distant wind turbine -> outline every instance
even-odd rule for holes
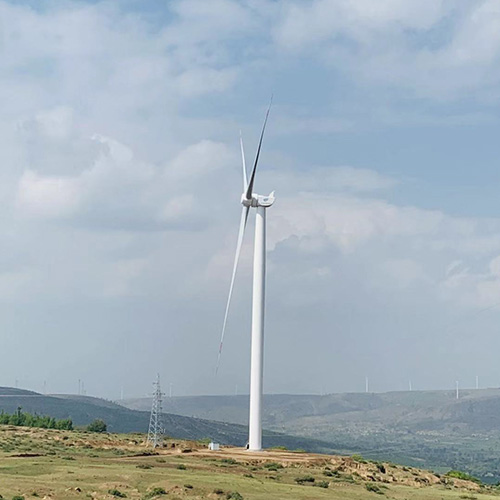
[[[231,299],[245,230],[250,208],[256,208],[256,218],[254,248],[252,326],[251,357],[250,390],[249,439],[248,448],[257,451],[262,449],[262,412],[264,325],[265,298],[266,258],[266,209],[272,206],[275,200],[274,191],[269,196],[262,196],[254,193],[254,183],[264,134],[271,106],[272,100],[267,110],[250,179],[247,179],[247,175],[243,142],[240,134],[240,142],[243,170],[243,193],[241,197],[242,210],[232,275],[223,323],[216,370],[217,374],[220,361]]]

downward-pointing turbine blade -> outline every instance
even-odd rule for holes
[[[240,130],[240,144],[242,160],[243,174],[243,192],[247,191],[248,183],[245,156],[243,142],[242,136]]]
[[[253,188],[255,177],[256,170],[260,154],[263,138],[268,118],[272,103],[272,96],[271,101],[267,110],[260,138],[256,156],[252,172],[250,177],[250,181],[246,193],[246,197],[249,201],[252,198]]]
[[[220,362],[227,321],[232,294],[234,285],[237,268],[243,240],[244,234],[249,212],[249,207],[243,207],[242,209],[240,225],[235,256],[231,281],[229,291],[225,312],[221,336],[216,368],[216,374],[217,374]]]

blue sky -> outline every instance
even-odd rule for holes
[[[41,390],[45,379],[49,391],[72,392],[83,378],[90,393],[110,397],[147,393],[157,370],[178,394],[221,394],[248,387],[252,220],[244,246],[219,377],[213,375],[238,225],[240,189],[239,129],[251,159],[269,98],[275,95],[256,188],[266,194],[275,188],[278,199],[269,214],[268,310],[266,340],[266,391],[271,392],[363,391],[366,374],[375,390],[404,389],[410,377],[415,388],[452,388],[457,378],[473,387],[477,373],[485,385],[500,385],[495,354],[500,346],[497,330],[500,299],[500,203],[499,199],[500,9],[496,1],[400,0],[351,0],[325,1],[237,0],[0,2],[0,176],[1,229],[0,284],[0,327],[6,358],[1,383]]]

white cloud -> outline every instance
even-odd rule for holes
[[[309,3],[296,2],[287,4],[282,18],[276,25],[274,32],[276,43],[286,51],[308,52],[358,82],[385,86],[389,85],[410,91],[414,94],[434,99],[445,100],[471,96],[466,93],[474,92],[477,98],[479,91],[492,90],[500,80],[500,73],[497,62],[500,55],[499,18],[497,2],[489,0],[478,1],[471,4],[429,0],[418,2],[410,2],[402,0],[385,0],[375,3],[367,1],[347,0],[332,2],[325,0],[316,0]]]
[[[351,251],[359,245],[378,237],[401,236],[427,237],[432,241],[441,238],[440,231],[449,225],[453,227],[455,221],[447,219],[445,215],[439,212],[423,210],[413,207],[399,207],[388,203],[382,200],[358,198],[354,196],[337,195],[328,197],[314,196],[279,200],[279,209],[278,216],[280,221],[275,233],[271,237],[274,244],[291,232],[297,236],[316,236],[321,238],[325,235],[338,246],[346,251]]]
[[[294,169],[292,173],[289,164],[286,159],[280,161],[280,167],[268,172],[264,172],[262,176],[262,183],[270,187],[280,186],[280,192],[291,193],[302,193],[307,192],[316,194],[338,192],[367,193],[386,190],[395,187],[398,183],[397,179],[379,173],[370,169],[347,166],[336,166],[324,167],[310,166]],[[285,165],[289,167],[284,169]]]
[[[80,195],[77,181],[73,179],[52,177],[41,177],[36,172],[28,171],[23,174],[20,180],[17,195],[17,206],[23,212],[35,217],[61,218],[65,218],[75,213],[80,201]]]
[[[374,43],[380,43],[380,35],[387,37],[402,33],[406,30],[428,30],[446,14],[442,1],[427,0],[418,2],[410,2],[402,0],[383,0],[376,3],[363,0],[341,0],[333,3],[327,0],[316,0],[307,4],[297,2],[288,4],[285,8],[285,14],[282,22],[276,30],[276,38],[282,45],[294,48],[300,48],[327,40],[337,40],[341,42],[341,36],[347,37],[362,45]]]
[[[166,229],[184,224],[188,228],[198,226],[206,220],[204,207],[213,198],[212,187],[233,161],[233,156],[225,145],[205,139],[182,150],[164,166],[148,164],[137,159],[129,147],[111,138],[95,134],[87,144],[90,150],[95,142],[100,145],[98,156],[80,172],[73,176],[54,176],[27,170],[21,177],[17,188],[16,207],[23,214],[42,219],[60,220],[90,227],[137,231]]]
[[[23,330],[28,351],[40,334],[53,341],[58,336],[94,334],[107,342],[100,351],[107,359],[112,348],[128,346],[122,360],[165,367],[165,352],[170,358],[167,369],[180,373],[185,355],[197,370],[184,378],[188,392],[212,391],[212,381],[205,371],[208,350],[216,347],[232,263],[240,206],[241,178],[237,134],[240,121],[246,136],[257,141],[262,111],[254,106],[275,87],[277,102],[266,140],[257,189],[277,190],[277,202],[269,212],[269,342],[281,353],[284,338],[296,340],[306,327],[310,344],[325,346],[313,357],[343,355],[350,366],[328,361],[328,366],[359,369],[352,359],[367,346],[377,358],[372,338],[384,334],[384,344],[396,345],[403,329],[407,336],[442,316],[489,306],[499,293],[500,220],[455,216],[441,208],[425,209],[426,197],[411,204],[388,202],[388,198],[405,199],[409,166],[398,164],[378,141],[383,135],[364,100],[353,102],[350,87],[363,86],[363,98],[371,99],[389,116],[402,88],[433,98],[452,98],[493,86],[498,82],[495,3],[481,2],[464,7],[448,2],[360,1],[266,2],[201,1],[170,2],[162,17],[143,15],[110,3],[54,2],[39,10],[0,1],[3,30],[0,90],[3,100],[0,124],[4,145],[0,153],[1,220],[0,296],[22,312],[23,320],[3,314],[2,330],[10,340]],[[250,218],[232,319],[248,316],[251,286],[252,222]],[[235,375],[243,378],[248,338],[237,332],[230,357]],[[428,124],[410,117],[426,115],[419,103],[384,124]],[[384,143],[407,155],[399,140],[405,130],[396,130]],[[376,129],[368,152],[357,145],[366,128]],[[290,367],[305,356],[290,343]],[[106,370],[94,367],[88,376],[100,383]],[[35,326],[24,326],[26,302]],[[58,364],[46,358],[34,371]],[[133,390],[143,390],[146,373]],[[360,343],[349,351],[349,342],[356,337]],[[87,366],[76,352],[75,365]],[[412,350],[406,347],[397,353],[403,358]],[[379,100],[378,88],[391,97]],[[57,342],[57,358],[66,344]],[[443,168],[438,160],[427,169]],[[412,135],[406,144],[422,139]],[[433,342],[442,337],[432,331]]]
[[[58,107],[38,113],[35,117],[34,122],[37,125],[40,132],[50,138],[61,140],[69,138],[73,127],[73,109],[65,106],[58,106]]]

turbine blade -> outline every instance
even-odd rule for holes
[[[268,108],[266,114],[263,126],[261,133],[257,152],[253,168],[248,186],[246,193],[246,197],[249,201],[252,197],[253,187],[254,183],[256,170],[260,154],[263,138],[268,118],[269,114],[272,104],[272,95],[271,100]]]
[[[243,207],[242,209],[240,225],[234,262],[232,275],[226,307],[225,312],[221,336],[216,368],[216,374],[217,374],[220,362],[228,316],[231,299],[234,285],[237,268],[243,240],[244,234],[249,212],[249,207]]]
[[[244,193],[247,190],[248,184],[245,156],[243,142],[241,131],[240,129],[240,144],[242,160],[243,174],[243,189]]]

